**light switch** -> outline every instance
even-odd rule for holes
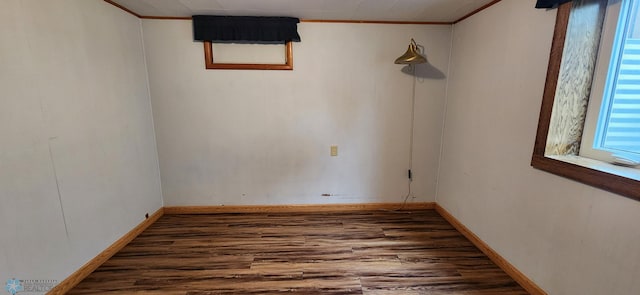
[[[338,146],[336,145],[332,145],[330,149],[330,155],[333,156],[338,156]]]

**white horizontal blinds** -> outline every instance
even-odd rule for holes
[[[636,153],[640,154],[640,38],[637,37],[637,18],[632,16],[628,23],[626,38],[623,39],[620,48],[621,52],[617,77],[614,82],[609,110],[608,122],[599,122],[605,125],[603,137],[603,147],[609,149]],[[637,9],[631,9],[631,11],[637,12]],[[610,76],[616,73],[609,73]],[[634,7],[638,3],[633,3]]]

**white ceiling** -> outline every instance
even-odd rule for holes
[[[384,21],[433,22],[452,22],[492,1],[493,0],[112,0],[142,16],[154,16],[187,17],[194,15],[269,16],[287,16],[305,19],[340,20]]]

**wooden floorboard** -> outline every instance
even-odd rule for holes
[[[410,211],[372,211],[301,213],[259,213],[191,215],[165,215],[74,288],[67,294],[165,294],[174,295],[249,294],[360,294],[368,295],[413,294],[443,295],[447,294],[480,295],[528,294],[521,287],[468,241],[434,210]]]

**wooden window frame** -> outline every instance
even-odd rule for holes
[[[559,6],[557,13],[556,21],[549,61],[538,126],[531,165],[535,168],[578,181],[585,184],[602,189],[636,200],[640,200],[640,181],[566,162],[550,158],[545,156],[545,150],[558,79],[563,53],[564,45],[571,8],[571,1]]]
[[[292,40],[285,43],[285,64],[255,64],[233,63],[218,63],[214,62],[214,55],[213,51],[212,42],[208,41],[203,41],[204,45],[205,65],[206,69],[221,69],[244,70],[293,70],[293,51]]]

